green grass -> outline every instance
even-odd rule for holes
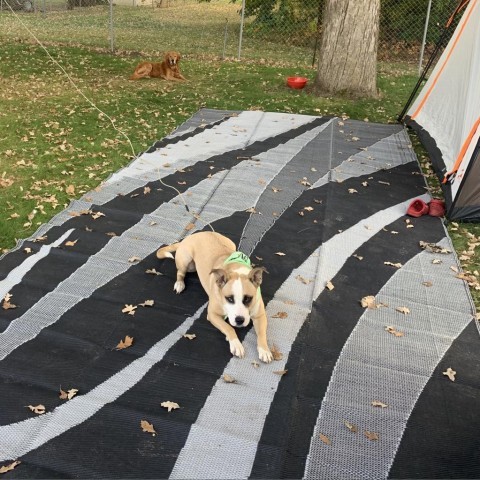
[[[17,239],[29,236],[42,224],[64,208],[70,201],[95,188],[112,173],[126,165],[132,158],[131,148],[124,136],[114,129],[108,119],[86,101],[39,46],[2,37],[0,54],[0,214],[2,219],[0,233],[0,252],[14,247]],[[415,71],[403,64],[379,64],[378,74],[379,98],[373,100],[315,96],[304,90],[296,91],[285,87],[286,76],[298,73],[313,79],[316,73],[312,68],[247,62],[226,61],[188,56],[182,61],[182,70],[189,82],[174,84],[152,79],[133,82],[128,80],[139,58],[126,52],[115,55],[93,49],[50,45],[49,52],[62,65],[85,95],[115,121],[116,126],[130,138],[137,154],[173,130],[202,107],[237,110],[255,109],[318,115],[341,115],[372,122],[393,123],[416,80]],[[464,239],[466,232],[476,238],[480,233],[480,227],[473,224],[449,227],[458,252],[469,248]],[[474,256],[462,262],[469,271],[474,272],[478,268],[479,258]],[[479,306],[480,297],[472,284],[472,293]],[[430,180],[434,192],[439,188]],[[428,169],[428,159],[421,158],[424,163]]]

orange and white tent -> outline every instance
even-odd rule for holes
[[[434,169],[442,182],[447,208],[447,218],[468,221],[480,221],[480,0],[470,0],[460,20],[454,33],[427,82],[405,117],[405,123],[416,131],[430,155]]]

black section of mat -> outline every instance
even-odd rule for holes
[[[250,478],[302,478],[313,432],[324,395],[338,357],[345,343],[364,311],[359,300],[368,295],[376,295],[395,273],[395,268],[384,265],[385,257],[403,264],[422,251],[412,237],[436,244],[445,234],[439,218],[425,217],[411,220],[415,227],[407,232],[404,216],[381,231],[355,252],[363,261],[351,256],[331,282],[336,286],[332,291],[324,290],[313,304],[312,312],[302,327],[294,343],[285,368],[290,373],[282,377],[263,430]],[[341,212],[348,208],[338,197],[334,207]],[[391,235],[390,230],[398,231],[399,235]],[[272,237],[278,230],[266,234]],[[269,241],[274,244],[277,239],[273,238]],[[359,214],[350,210],[350,215]]]
[[[17,349],[0,364],[2,382],[23,377],[26,384],[0,388],[0,403],[6,405],[5,423],[27,418],[30,412],[19,410],[17,398],[32,398],[29,402],[47,403],[44,398],[55,398],[60,378],[63,387],[78,388],[80,392],[87,392],[143,354],[157,341],[172,331],[207,300],[196,276],[189,276],[186,294],[179,296],[172,292],[175,272],[174,263],[166,260],[160,264],[164,277],[148,277],[144,270],[158,264],[152,254],[69,311],[55,324],[45,330],[33,341]],[[42,477],[37,465],[44,461],[42,468],[51,468],[42,452],[43,448],[55,448],[59,457],[64,458],[92,444],[93,439],[107,437],[107,441],[98,444],[87,453],[94,472],[69,470],[65,476],[138,477],[140,464],[142,478],[167,477],[189,431],[213,386],[231,357],[224,337],[201,316],[190,330],[198,335],[194,342],[180,339],[143,379],[112,405],[104,408],[88,421],[24,456],[19,476],[30,477],[29,465],[36,469],[37,478]],[[368,176],[371,187],[364,188],[362,201],[353,201],[347,189],[359,187],[366,178],[353,178],[342,183],[328,184],[318,189],[305,191],[282,216],[264,237],[253,254],[262,258],[270,273],[262,286],[262,293],[267,303],[294,268],[298,266],[325,240],[381,209],[386,208],[410,197],[413,189],[422,186],[421,176],[410,179],[413,163],[388,171],[382,171]],[[140,416],[146,416],[161,431],[176,433],[173,442],[159,433],[160,444],[167,453],[151,459],[135,442]],[[244,211],[214,224],[215,230],[228,234],[237,243],[248,216]],[[124,302],[135,304],[154,298],[155,306],[151,309],[140,309],[133,317],[120,313]],[[167,415],[157,406],[166,399],[189,406]],[[111,350],[126,334],[136,338],[133,347],[121,352]],[[307,205],[315,206],[310,215],[301,217],[297,214]],[[164,422],[179,422],[180,426],[172,431]],[[177,367],[182,369],[173,382],[169,377]],[[284,250],[288,254],[280,259],[273,253]],[[58,399],[45,406],[50,410],[58,404]],[[55,347],[60,335],[63,348]],[[126,424],[133,437],[125,436]],[[150,407],[142,407],[141,402],[152,402]],[[334,211],[327,203],[327,199],[335,204]],[[128,458],[128,463],[119,462],[117,458]],[[246,333],[245,329],[239,331],[241,340]],[[423,217],[427,222],[435,219]]]
[[[473,320],[455,340],[440,362],[427,383],[411,414],[396,456],[389,474],[389,478],[480,478],[480,425],[479,404],[480,382],[480,358],[478,354],[478,330]],[[450,367],[457,372],[454,382],[450,381],[443,373]]]

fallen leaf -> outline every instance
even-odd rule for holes
[[[359,192],[355,189],[353,188],[349,188],[351,189],[348,189],[348,193],[351,194],[357,193]]]
[[[295,278],[304,284],[307,285],[312,282],[312,280],[306,279],[302,276],[301,275],[297,275]]]
[[[433,253],[448,254],[452,253],[452,251],[443,247],[440,246],[434,243],[429,243],[424,241],[420,241],[419,244],[421,248],[429,252]]]
[[[392,266],[396,268],[401,268],[402,266],[402,264],[400,263],[384,262],[385,266],[386,265]]]
[[[147,269],[145,272],[145,273],[155,275],[163,275],[162,273],[158,272],[153,268],[154,269]]]
[[[115,348],[117,350],[125,349],[130,347],[133,343],[133,337],[131,337],[127,335],[124,340],[121,340],[117,345]]]
[[[404,335],[404,333],[400,331],[397,331],[394,327],[390,326],[386,326],[385,329],[388,333],[390,333],[396,337],[403,337]]]
[[[387,408],[388,406],[388,405],[380,401],[375,400],[371,402],[371,405],[375,407]]]
[[[18,460],[15,461],[7,465],[1,466],[0,469],[0,474],[3,474],[8,472],[12,470],[22,462]]]
[[[305,207],[304,206],[304,210],[309,211],[313,211],[314,209],[313,207],[309,206]]]
[[[286,254],[282,252],[276,252],[275,255],[281,256],[285,256]]]
[[[96,220],[97,219],[101,217],[103,217],[106,215],[101,212],[91,212],[91,215],[92,219]]]
[[[151,188],[147,186],[145,187],[144,188],[144,195],[146,195],[150,193],[151,192]]]
[[[134,315],[137,308],[137,306],[131,305],[126,304],[122,310],[122,313],[126,313],[130,315]]]
[[[331,442],[329,438],[325,435],[321,433],[320,432],[319,437],[323,443],[325,443],[327,445],[331,445]]]
[[[32,253],[32,249],[29,247],[25,247],[27,248],[24,248],[25,253],[29,254]]]
[[[46,409],[44,405],[40,404],[35,406],[29,405],[26,407],[28,408],[33,412],[39,415],[41,415],[45,413],[46,411]]]
[[[443,263],[442,260],[438,259],[433,259],[431,263],[437,265],[437,264],[441,264]]]
[[[139,304],[139,306],[146,307],[153,307],[154,303],[154,300],[145,300],[144,302]]]
[[[77,240],[71,241],[69,241],[65,242],[65,246],[71,247],[75,246],[78,241],[78,238]]]
[[[288,316],[287,312],[277,312],[277,314],[273,315],[272,314],[272,318],[279,318],[283,319],[288,317]]]
[[[188,338],[186,339],[192,340],[196,338],[196,334],[184,334],[183,337]]]
[[[224,374],[223,377],[222,377],[225,383],[237,383],[237,380],[233,377],[228,374]]]
[[[356,425],[352,424],[349,422],[345,420],[344,421],[345,426],[352,432],[355,433],[359,432],[358,431],[358,429]]]
[[[455,381],[455,376],[457,372],[453,370],[453,369],[449,367],[445,372],[441,372],[444,374],[442,375],[448,376],[448,377],[451,381]]]
[[[185,230],[189,231],[190,230],[194,229],[195,228],[195,224],[191,223],[188,223],[185,228]]]
[[[11,298],[12,298],[12,294],[8,293],[4,296],[3,301],[2,307],[5,311],[6,310],[17,308],[17,305],[14,304],[10,302]]]
[[[404,314],[405,315],[409,314],[410,312],[410,310],[406,307],[402,306],[404,307],[396,307],[396,311],[397,311]]]
[[[161,403],[161,406],[168,409],[168,412],[171,412],[171,410],[180,408],[179,404],[176,403],[171,401],[166,401]]]
[[[65,190],[65,192],[69,195],[75,195],[75,189],[74,185],[69,185]]]
[[[363,260],[363,257],[356,254],[351,255],[356,258],[360,261]]]
[[[281,376],[285,375],[288,371],[289,370],[280,370],[278,371],[273,371],[273,373]]]
[[[433,286],[433,283],[429,281],[424,281],[426,282],[422,282],[422,286],[423,285],[427,287],[429,287]]]
[[[130,263],[134,263],[138,262],[142,260],[140,257],[136,256],[133,256],[128,259],[129,264]]]
[[[140,425],[142,429],[143,432],[150,433],[154,436],[156,435],[156,432],[154,427],[153,424],[152,424],[145,420],[141,420]]]
[[[330,281],[329,280],[326,284],[326,288],[330,291],[334,289],[335,288],[332,282]]]
[[[63,391],[60,386],[60,393],[59,398],[63,400],[70,400],[78,393],[78,389],[75,389],[73,388],[66,391]]]
[[[365,296],[367,297],[363,297],[360,302],[362,307],[365,308],[373,309],[378,308],[378,306],[375,301],[375,297],[373,296]]]
[[[273,356],[273,359],[276,361],[282,360],[283,358],[283,354],[279,351],[277,346],[274,344],[273,344],[270,349]]]
[[[379,440],[379,434],[375,432],[365,431],[364,433],[367,438],[372,441],[374,441]]]

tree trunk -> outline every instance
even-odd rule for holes
[[[380,0],[327,0],[323,17],[323,30],[319,53],[319,64],[314,86],[319,93],[346,93],[356,96],[377,96],[376,79],[377,53],[379,22]]]

